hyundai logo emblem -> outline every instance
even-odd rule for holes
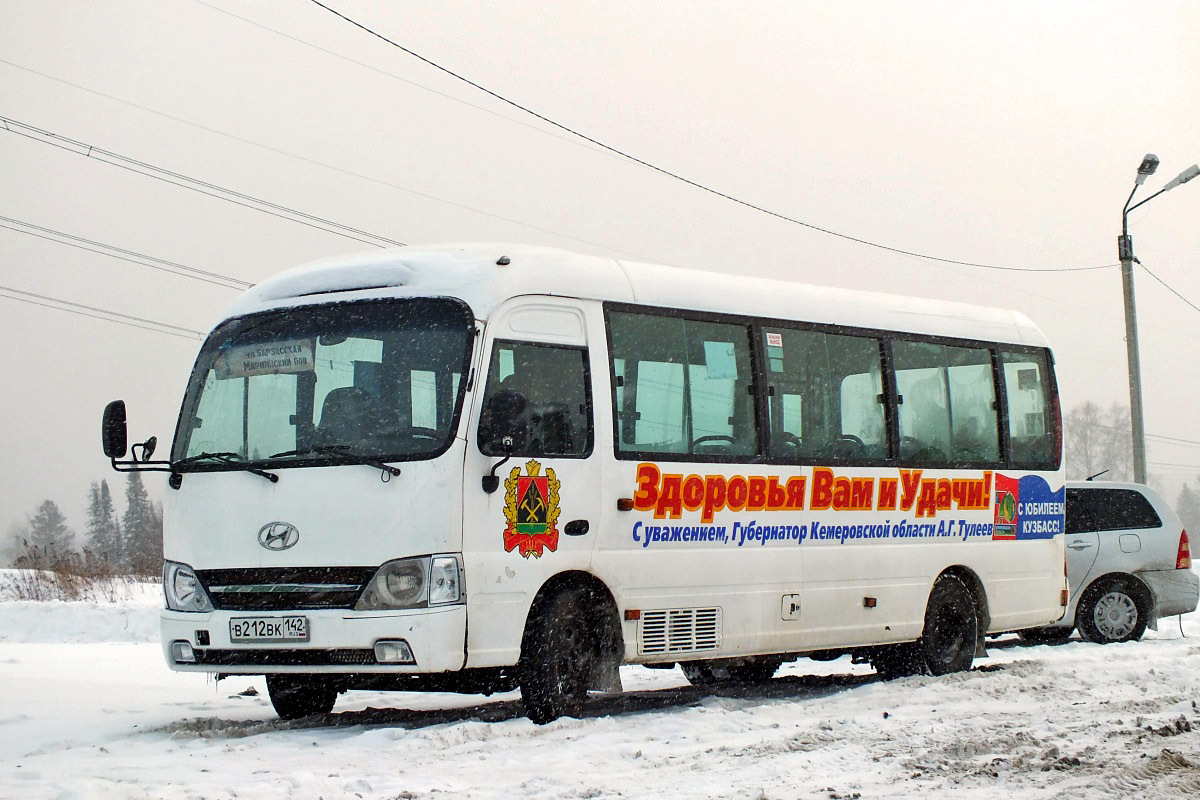
[[[258,531],[258,540],[260,545],[268,550],[279,551],[291,548],[298,542],[299,532],[295,526],[287,522],[277,521],[265,525]]]

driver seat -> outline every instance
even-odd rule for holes
[[[373,395],[363,388],[350,386],[333,389],[327,394],[322,405],[322,411],[317,431],[317,439],[320,444],[327,445],[347,444],[352,445],[366,443],[379,433],[382,420],[379,405]]]

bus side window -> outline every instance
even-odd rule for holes
[[[494,345],[479,423],[478,441],[481,451],[487,455],[506,455],[505,437],[512,438],[512,454],[526,456],[584,456],[590,453],[592,444],[591,403],[587,367],[587,351],[583,348],[499,341]]]
[[[999,433],[995,385],[990,351],[986,349],[961,347],[926,342],[894,341],[893,350],[897,388],[900,401],[898,411],[901,459],[915,463],[996,463],[999,459]]]
[[[882,368],[880,342],[874,338],[825,333],[820,331],[773,328],[763,328],[769,385],[768,402],[772,455],[783,458],[805,458],[833,461],[840,459],[882,459],[888,456],[885,416],[886,410],[882,402]]]
[[[608,316],[611,337],[618,453],[689,455],[697,456],[754,455],[759,452],[750,354],[749,326],[661,315],[613,311]]]
[[[1000,351],[1007,406],[1010,464],[1025,466],[1054,464],[1054,426],[1049,401],[1048,370],[1044,353]]]

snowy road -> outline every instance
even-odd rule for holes
[[[624,667],[625,695],[598,700],[583,719],[563,719],[539,728],[523,717],[518,698],[354,692],[342,696],[331,718],[285,723],[273,716],[261,678],[234,678],[215,684],[202,676],[170,673],[156,643],[155,597],[114,606],[0,602],[0,797],[27,798],[731,798],[855,798],[942,796],[996,798],[1196,797],[1200,792],[1200,614],[1173,620],[1141,642],[1103,647],[1075,641],[1061,646],[1023,646],[1014,639],[997,640],[971,673],[879,683],[869,669],[840,661],[788,664],[769,685],[752,690],[704,691],[688,686],[680,673]]]

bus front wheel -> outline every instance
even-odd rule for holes
[[[589,611],[596,606],[588,600],[589,592],[581,587],[569,587],[555,592],[542,603],[528,626],[523,643],[519,669],[522,698],[528,716],[535,724],[544,724],[562,716],[577,716],[583,708],[592,674],[600,659],[600,637],[597,623]]]
[[[339,693],[338,687],[330,680],[311,675],[269,674],[265,677],[271,703],[280,718],[286,720],[294,720],[316,714],[327,714],[332,711]]]

